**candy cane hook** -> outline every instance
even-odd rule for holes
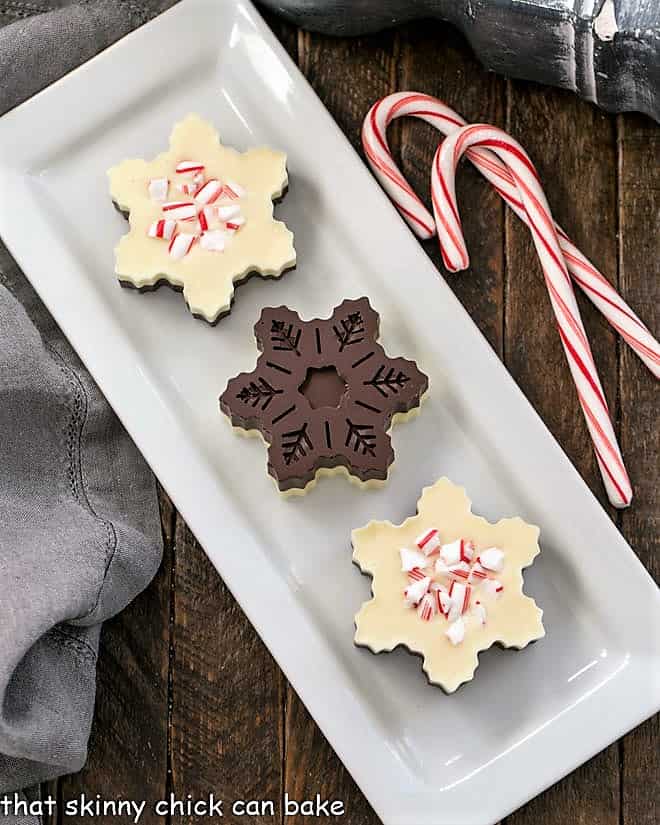
[[[362,142],[369,163],[376,176],[414,233],[423,240],[435,235],[436,228],[434,219],[403,176],[393,159],[387,142],[386,130],[391,121],[401,116],[414,116],[427,122],[448,136],[467,124],[460,115],[436,98],[416,92],[399,92],[385,97],[372,106],[365,119],[362,130]],[[555,224],[560,247],[568,270],[575,281],[609,322],[623,337],[656,377],[660,377],[660,345],[641,321],[601,273],[575,246],[561,228]],[[467,151],[467,156],[522,220],[526,222],[527,217],[515,184],[506,165],[492,152],[487,149],[475,147]]]
[[[445,139],[436,152],[432,169],[432,198],[435,220],[442,252],[447,267],[453,271],[467,268],[469,259],[462,232],[455,191],[455,171],[462,155],[471,149],[485,148],[496,154],[501,162],[506,164],[526,217],[542,267],[563,346],[576,387],[608,496],[614,507],[627,507],[632,499],[631,487],[611,421],[609,411],[581,318],[553,219],[535,168],[523,148],[505,132],[492,126],[477,124],[463,127]]]

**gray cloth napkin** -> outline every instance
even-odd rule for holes
[[[162,548],[155,483],[151,472],[85,369],[7,251],[0,242],[0,798],[65,773],[79,770],[85,761],[95,695],[95,671],[101,623],[120,610],[150,582],[161,560]],[[131,1],[0,0],[0,115],[171,4],[172,0]],[[37,818],[2,814],[0,821],[17,825],[37,825]]]

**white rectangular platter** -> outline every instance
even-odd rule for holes
[[[651,580],[391,206],[287,55],[246,0],[185,0],[0,120],[0,234],[73,344],[246,613],[385,824],[394,825],[485,825],[501,818],[656,711],[660,694],[660,604]],[[371,588],[351,563],[350,531],[375,517],[400,521],[414,512],[421,489],[444,474],[467,487],[476,511],[491,519],[517,514],[541,526],[543,553],[526,575],[526,589],[544,609],[547,638],[520,653],[494,649],[483,655],[475,680],[450,697],[427,685],[418,660],[402,651],[377,657],[352,646],[353,617]],[[253,367],[256,356],[252,328],[263,306],[288,304],[306,317],[328,316],[340,299],[367,295],[381,315],[382,340],[390,353],[416,359],[431,381],[431,393],[419,417],[392,431],[397,458],[385,489],[359,492],[342,477],[324,479],[304,498],[281,499],[267,474],[265,448],[259,440],[238,438],[218,411],[217,398],[230,376]],[[105,170],[125,157],[151,157],[165,148],[171,125],[193,110],[217,125],[225,142],[242,149],[265,142],[289,153],[290,191],[276,212],[295,232],[299,264],[279,282],[255,279],[239,288],[232,314],[214,329],[190,317],[180,296],[166,289],[145,295],[119,288],[113,274],[113,248],[126,226],[109,201]]]

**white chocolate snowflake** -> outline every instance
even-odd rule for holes
[[[430,681],[450,693],[472,678],[478,665],[478,654],[495,643],[518,649],[545,635],[541,611],[530,597],[524,595],[522,572],[540,551],[538,543],[539,528],[518,518],[503,519],[493,524],[474,514],[464,489],[444,478],[424,489],[418,504],[417,514],[398,525],[387,522],[373,522],[353,532],[353,558],[363,572],[372,575],[372,599],[364,604],[356,617],[356,645],[368,647],[374,653],[390,651],[400,645],[423,656],[423,668]]]
[[[173,128],[169,149],[150,162],[140,159],[126,160],[109,170],[111,196],[118,208],[129,216],[129,231],[121,239],[116,249],[116,273],[122,283],[141,289],[153,288],[163,281],[182,290],[187,304],[193,314],[213,323],[230,310],[235,285],[254,273],[266,277],[278,277],[297,262],[291,233],[283,223],[273,219],[273,200],[283,196],[288,184],[285,154],[263,146],[241,153],[222,145],[214,128],[196,115],[190,115]]]

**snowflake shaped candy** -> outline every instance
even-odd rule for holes
[[[363,605],[356,617],[355,643],[376,653],[392,650],[401,644],[423,657],[423,668],[430,682],[450,693],[472,678],[478,665],[478,653],[495,644],[520,649],[545,635],[541,611],[530,597],[524,595],[522,572],[540,551],[538,543],[539,529],[518,518],[503,519],[493,524],[471,512],[471,503],[464,490],[444,478],[424,490],[418,503],[417,514],[398,525],[387,522],[373,522],[353,532],[353,558],[363,572],[372,576],[372,599]]]
[[[286,307],[264,309],[254,329],[260,353],[254,370],[231,379],[220,399],[220,407],[234,425],[248,431],[258,431],[268,443],[268,468],[282,492],[304,491],[320,471],[344,470],[361,482],[385,481],[394,456],[388,431],[395,415],[407,413],[417,408],[428,385],[428,379],[413,362],[402,358],[390,358],[377,342],[379,317],[365,297],[358,300],[347,300],[337,307],[329,319],[302,320],[297,313]]]
[[[129,231],[121,239],[116,249],[116,272],[121,284],[148,291],[165,282],[182,291],[190,312],[214,324],[230,310],[235,287],[255,273],[265,277],[278,277],[297,262],[292,233],[280,222],[273,219],[273,200],[282,197],[288,185],[285,154],[263,147],[241,153],[222,145],[214,128],[195,114],[176,124],[171,134],[169,150],[148,161],[138,159],[126,160],[108,171],[111,195],[115,206],[129,218]]]

